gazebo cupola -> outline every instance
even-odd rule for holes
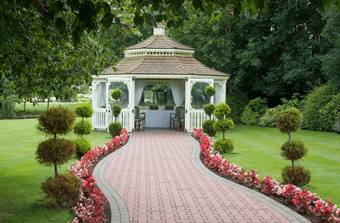
[[[176,106],[185,106],[186,111],[185,118],[186,131],[190,131],[194,128],[201,128],[202,122],[207,118],[204,113],[203,109],[196,105],[194,99],[191,94],[192,90],[196,90],[196,85],[201,84],[210,85],[216,87],[216,93],[209,102],[217,104],[225,100],[226,88],[226,83],[230,75],[212,69],[204,65],[194,58],[195,49],[184,45],[177,42],[165,35],[165,26],[158,22],[153,35],[146,39],[134,45],[127,47],[124,52],[124,58],[117,65],[108,67],[98,76],[93,76],[93,85],[92,83],[93,98],[92,102],[94,110],[92,122],[94,129],[107,129],[109,124],[114,120],[111,113],[109,93],[111,89],[112,83],[119,83],[127,88],[124,98],[126,102],[119,119],[125,128],[129,131],[133,131],[133,118],[134,107],[138,105],[146,81],[151,80],[166,80],[170,81],[173,95]]]

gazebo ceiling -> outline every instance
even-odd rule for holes
[[[154,35],[139,43],[128,47],[125,50],[125,57],[114,67],[117,68],[116,73],[112,68],[112,66],[105,68],[101,75],[112,75],[133,74],[142,76],[143,75],[197,75],[229,77],[230,75],[210,68],[204,65],[194,58],[193,56],[195,49],[176,42],[164,34],[165,30],[163,25],[159,23],[157,28],[154,28]]]

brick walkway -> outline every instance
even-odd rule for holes
[[[203,166],[199,159],[199,150],[198,143],[187,134],[175,131],[155,132],[146,131],[131,134],[129,143],[118,152],[111,155],[97,165],[95,172],[98,184],[110,202],[112,214],[112,222],[202,222],[308,222],[307,220],[284,206],[261,194],[217,176]]]

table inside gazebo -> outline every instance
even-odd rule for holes
[[[170,114],[176,112],[173,110],[147,110],[146,113],[146,127],[149,128],[170,128]]]

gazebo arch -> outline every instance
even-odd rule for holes
[[[191,106],[191,91],[194,84],[203,82],[215,87],[217,92],[211,99],[210,103],[218,104],[225,101],[226,91],[226,83],[230,75],[212,69],[204,65],[194,58],[195,49],[184,45],[177,42],[165,35],[165,27],[159,22],[157,28],[154,28],[154,35],[139,43],[125,48],[124,57],[115,67],[115,72],[112,66],[107,68],[98,76],[93,76],[92,89],[92,104],[94,111],[92,118],[92,123],[93,129],[105,129],[107,132],[109,124],[114,121],[109,101],[109,87],[111,83],[122,83],[126,85],[128,96],[128,102],[122,111],[118,119],[129,132],[134,131],[134,111],[136,92],[136,87],[140,80],[183,80],[185,88],[185,123],[186,131],[192,131],[193,128],[201,128],[203,122],[208,118],[202,109],[196,109]]]

